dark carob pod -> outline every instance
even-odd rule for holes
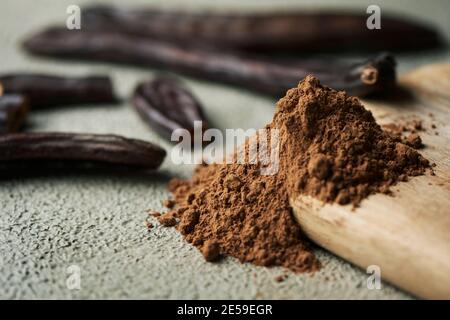
[[[87,166],[99,168],[111,168],[140,169],[145,170],[158,168],[164,159],[166,154],[165,150],[155,144],[139,140],[113,135],[63,133],[41,132],[43,133],[20,133],[0,135],[0,168],[5,169],[21,166],[25,169],[29,168],[38,169],[43,168],[47,169],[53,165],[70,168]]]
[[[194,121],[201,121],[201,129],[206,130],[208,125],[205,119],[201,105],[191,92],[190,92],[177,81],[175,79],[164,77],[160,77],[138,84],[135,90],[132,98],[134,106],[142,119],[152,128],[162,136],[170,141],[172,133],[177,129],[184,129],[188,130],[192,138],[194,137]]]
[[[218,48],[257,52],[311,52],[368,50],[369,52],[387,50],[416,50],[436,47],[442,44],[438,33],[432,28],[419,22],[401,17],[391,16],[383,12],[381,29],[370,30],[367,26],[368,15],[364,12],[325,11],[315,12],[296,11],[282,12],[255,12],[251,13],[239,12],[194,12],[153,8],[120,9],[112,6],[101,5],[82,9],[83,28],[118,32],[187,45],[197,44]]]
[[[318,62],[310,66],[306,63],[300,63],[288,64],[242,56],[232,53],[226,53],[208,50],[201,48],[188,48],[145,38],[138,38],[124,34],[94,30],[68,30],[61,28],[50,28],[27,39],[24,44],[25,49],[31,53],[38,55],[56,57],[68,59],[82,59],[92,61],[106,61],[160,68],[208,80],[234,85],[277,97],[283,96],[287,90],[297,85],[298,81],[307,75],[312,74],[319,78],[321,82],[337,90],[344,90],[353,95],[362,96],[384,90],[394,84],[396,79],[395,64],[393,57],[387,54],[381,54],[369,59],[351,64],[344,64],[325,58],[320,64],[321,68],[317,68]]]
[[[11,94],[1,95],[0,93],[0,134],[4,134],[16,132],[20,130],[24,124],[27,115],[29,110],[29,106],[27,98],[22,95]]]
[[[118,100],[114,93],[113,87],[110,77],[103,76],[69,77],[41,74],[15,73],[17,74],[6,74],[0,75],[0,84],[5,94],[23,94],[28,98],[31,108],[52,107],[50,106],[62,105],[108,103],[116,103]]]

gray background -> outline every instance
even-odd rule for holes
[[[316,250],[324,266],[318,273],[297,275],[288,272],[289,278],[278,284],[273,278],[286,272],[280,268],[264,268],[238,263],[234,258],[227,258],[217,264],[206,263],[198,251],[186,243],[173,228],[163,228],[158,225],[149,233],[143,225],[147,209],[164,210],[160,201],[168,197],[166,186],[169,176],[190,176],[192,166],[173,166],[168,157],[159,173],[146,177],[78,174],[20,178],[0,181],[0,298],[139,298],[231,299],[278,298],[300,299],[307,298],[366,298],[403,299],[412,297],[384,283],[381,290],[368,290],[366,286],[367,275],[361,270],[322,250]],[[0,5],[0,72],[25,71],[37,71],[76,75],[92,73],[107,73],[113,77],[117,91],[124,97],[128,96],[137,82],[152,75],[152,71],[104,64],[68,63],[30,57],[19,49],[20,38],[49,23],[65,24],[67,5],[88,2],[72,0],[1,0]],[[63,131],[119,134],[157,142],[169,150],[170,145],[158,137],[141,122],[128,103],[118,106],[99,106],[76,107],[50,111],[37,111],[32,113],[30,131]],[[364,12],[369,4],[378,4],[384,9],[434,23],[449,40],[449,1],[260,1],[183,1],[154,1],[150,3],[173,7],[267,10],[300,7],[314,8],[321,7],[351,7]],[[270,121],[275,100],[224,86],[186,79],[187,84],[204,104],[208,116],[217,128],[258,128]],[[398,55],[400,73],[427,63],[449,60],[448,49],[426,53]],[[75,264],[81,268],[81,290],[69,290],[65,284],[68,276],[66,268]],[[127,5],[147,4],[151,1],[126,1]],[[125,1],[94,1],[120,3]]]

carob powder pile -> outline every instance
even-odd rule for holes
[[[312,252],[292,214],[288,199],[301,194],[310,195],[325,202],[334,202],[356,206],[369,195],[378,192],[388,193],[390,186],[401,180],[424,173],[429,164],[420,154],[382,130],[373,117],[356,98],[321,85],[315,77],[308,76],[280,100],[272,122],[266,129],[279,129],[279,171],[274,175],[262,176],[259,166],[254,164],[216,164],[199,166],[191,180],[186,181],[175,179],[170,182],[169,188],[177,205],[174,209],[160,218],[173,222],[188,242],[199,248],[209,262],[215,260],[222,255],[234,256],[241,261],[267,266],[272,265],[284,266],[296,272],[313,271],[319,268],[320,264]]]

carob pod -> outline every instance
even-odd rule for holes
[[[26,119],[27,114],[29,110],[29,106],[27,98],[22,95],[10,94],[2,95],[0,91],[0,134],[4,134],[16,132],[20,130],[24,123]]]
[[[67,30],[63,28],[50,28],[29,38],[24,43],[24,47],[28,52],[38,55],[97,61],[107,61],[161,68],[191,76],[234,85],[278,97],[282,96],[290,88],[296,86],[298,82],[308,74],[312,74],[319,78],[325,84],[338,90],[346,90],[349,94],[362,96],[384,90],[394,84],[396,79],[395,60],[389,54],[380,54],[368,60],[348,65],[338,64],[328,59],[322,60],[321,68],[317,68],[317,62],[309,68],[307,64],[302,65],[298,64],[288,65],[249,57],[245,57],[231,53],[221,53],[200,48],[193,49],[145,38],[140,38],[118,33],[95,30]]]
[[[197,13],[150,8],[122,9],[111,6],[101,5],[82,9],[83,28],[121,32],[171,42],[190,45],[194,43],[213,47],[258,52],[318,52],[344,50],[352,51],[359,50],[377,51],[382,50],[412,50],[432,48],[442,44],[438,34],[435,30],[425,25],[398,17],[390,16],[383,13],[381,29],[371,30],[366,26],[368,15],[364,13],[323,11],[319,12],[267,12],[253,13],[231,12],[227,13],[209,12]]]
[[[23,94],[28,98],[31,108],[49,107],[59,105],[66,105],[96,103],[116,103],[118,100],[114,93],[113,86],[110,78],[105,76],[68,77],[40,74],[16,73],[18,74],[6,74],[0,75],[0,84],[5,94]]]
[[[38,168],[43,167],[48,168],[49,165],[56,164],[68,167],[77,167],[87,164],[100,168],[118,167],[134,169],[157,169],[164,159],[166,154],[165,150],[152,143],[139,140],[126,138],[115,135],[62,133],[46,133],[20,133],[0,135],[0,165],[1,169],[15,168],[17,164],[27,168]]]
[[[204,131],[208,127],[200,104],[196,98],[187,89],[183,87],[174,79],[162,77],[157,78],[138,84],[134,92],[132,99],[135,108],[142,119],[152,128],[162,136],[170,141],[172,133],[177,129],[186,129],[191,133],[191,137],[194,137],[194,121],[202,121],[202,128]]]

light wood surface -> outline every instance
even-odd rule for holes
[[[371,265],[380,266],[381,278],[419,297],[426,298],[450,299],[450,63],[426,66],[409,73],[398,79],[403,93],[386,100],[367,100],[362,103],[372,111],[379,124],[384,124],[413,119],[422,119],[426,132],[419,132],[426,147],[420,151],[430,161],[436,163],[435,176],[429,174],[413,178],[392,187],[393,196],[376,194],[363,201],[360,207],[353,210],[351,206],[342,206],[335,204],[324,204],[310,197],[302,196],[291,200],[295,216],[305,233],[316,243],[343,258],[365,269]],[[432,123],[436,125],[435,129],[431,128]]]

